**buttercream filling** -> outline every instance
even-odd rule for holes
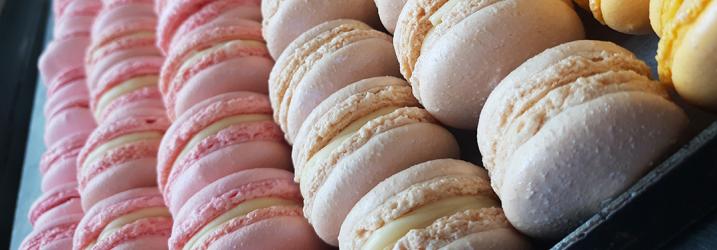
[[[94,114],[96,118],[99,118],[107,106],[119,97],[123,95],[142,88],[150,86],[155,86],[158,81],[158,75],[147,75],[130,79],[121,83],[109,90],[104,93],[100,98],[98,102],[97,107]]]
[[[219,43],[203,50],[198,51],[191,53],[191,55],[187,56],[183,63],[177,72],[182,72],[199,62],[202,58],[215,52],[225,50],[232,47],[257,48],[262,48],[267,46],[260,41],[248,40],[231,40],[225,42]]]
[[[139,33],[135,33],[124,36],[119,37],[114,40],[134,39],[137,39],[154,38],[155,34],[152,32],[137,32]],[[105,46],[113,43],[109,42],[97,49],[92,53],[92,58],[91,56],[92,61],[93,61],[97,60],[99,56],[103,55],[106,51],[110,49],[112,47]]]
[[[429,21],[433,24],[434,27],[437,26],[443,22],[445,15],[446,15],[452,10],[454,6],[460,2],[466,0],[449,0],[434,13],[429,17]]]
[[[144,140],[161,140],[162,136],[162,133],[154,131],[150,131],[148,132],[142,132],[132,133],[117,137],[99,146],[89,153],[84,162],[82,166],[82,170],[86,170],[89,165],[99,160],[102,155],[109,151],[130,143],[136,142]]]
[[[370,121],[387,114],[389,114],[400,108],[398,107],[386,107],[375,111],[351,123],[346,127],[336,136],[310,158],[305,165],[300,174],[302,179],[307,180],[308,176],[306,175],[313,175],[318,165],[326,160],[343,142],[347,140],[362,127]]]
[[[176,159],[182,159],[192,149],[201,143],[205,139],[220,132],[222,130],[234,125],[245,123],[263,121],[267,121],[272,120],[272,116],[265,114],[252,114],[248,115],[243,115],[231,116],[220,120],[214,123],[197,133],[189,140],[180,153]]]
[[[147,208],[135,211],[122,216],[115,219],[106,225],[98,237],[97,240],[88,245],[85,249],[92,249],[97,241],[101,241],[119,230],[124,226],[133,223],[138,220],[146,218],[157,217],[165,217],[169,218],[172,216],[166,207],[153,207],[151,208]]]
[[[499,206],[498,202],[491,198],[483,196],[459,196],[439,200],[423,206],[390,222],[387,223],[380,228],[376,230],[371,234],[362,248],[370,250],[377,249],[391,249],[394,244],[411,230],[425,228],[431,225],[435,221],[443,217],[449,216],[470,209],[479,209]]]
[[[275,198],[259,198],[241,203],[232,209],[224,213],[207,224],[184,245],[183,249],[187,250],[196,248],[203,242],[215,231],[222,228],[225,224],[231,221],[232,219],[245,216],[251,212],[260,209],[279,206],[285,207],[296,206],[301,206],[297,201]]]

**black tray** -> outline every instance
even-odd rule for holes
[[[565,238],[558,242],[535,242],[539,248],[569,249],[651,249],[660,247],[693,249],[700,248],[717,248],[717,242],[710,244],[717,235],[717,197],[710,192],[717,189],[717,126],[715,116],[682,104],[690,117],[691,125],[683,140],[683,145],[631,188],[608,203],[602,210]],[[27,217],[28,208],[40,194],[40,176],[38,168],[40,156],[44,149],[42,138],[44,123],[42,110],[45,100],[45,87],[37,80],[36,60],[42,48],[42,41],[48,42],[50,32],[45,33],[45,27],[52,27],[49,8],[50,0],[7,1],[0,15],[0,51],[3,58],[2,65],[12,65],[16,67],[0,67],[3,78],[1,89],[7,88],[14,91],[0,91],[0,100],[12,100],[8,106],[0,106],[0,114],[13,114],[12,119],[0,120],[0,129],[4,129],[0,135],[0,160],[6,160],[0,186],[10,202],[0,209],[2,232],[0,242],[8,242],[9,229],[12,225],[12,243],[10,249],[17,249],[21,241],[31,230]],[[588,32],[587,38],[612,41],[629,49],[655,69],[656,65],[654,58],[658,39],[655,35],[639,36],[629,36],[620,34],[603,27],[583,11],[579,11]],[[462,147],[463,159],[480,164],[474,131],[454,131]],[[9,222],[14,210],[14,224]],[[21,163],[22,154],[26,159]],[[34,90],[34,108],[32,103]]]

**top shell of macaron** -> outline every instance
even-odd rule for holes
[[[308,1],[295,1],[271,0],[262,2],[263,30],[264,37],[267,39],[267,44],[269,51],[273,58],[278,58],[288,45],[301,34],[311,28],[326,21],[338,19],[355,19],[369,24],[374,27],[379,27],[380,23],[377,12],[376,6],[372,0],[355,0],[333,1],[312,0]]]

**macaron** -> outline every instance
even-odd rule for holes
[[[464,161],[449,159],[439,159],[418,164],[402,171],[381,182],[363,197],[353,208],[342,225],[339,240],[341,249],[530,249],[530,243],[509,224],[500,206],[500,202],[491,189],[486,171],[479,167]]]
[[[83,215],[81,214],[72,214],[70,215],[64,215],[54,220],[49,223],[39,227],[37,227],[24,239],[19,248],[21,250],[62,250],[73,249],[72,239],[76,228]]]
[[[115,111],[124,106],[130,105],[134,102],[150,102],[147,104],[158,108],[162,108],[161,97],[158,87],[159,72],[163,62],[163,58],[155,56],[149,56],[147,57],[135,57],[118,63],[103,73],[92,92],[90,100],[90,106],[97,121],[101,122]]]
[[[325,247],[301,213],[301,197],[297,184],[292,181],[293,175],[285,170],[266,168],[256,168],[228,175],[207,186],[193,196],[180,211],[177,215],[169,243],[171,249],[229,249],[233,248],[252,249],[320,249]]]
[[[53,31],[53,35],[54,39],[64,39],[69,37],[78,36],[90,36],[91,27],[95,16],[90,16],[80,15],[78,16],[67,16],[57,20]]]
[[[79,189],[82,199],[82,205],[85,210],[92,208],[94,204],[106,198],[121,192],[136,188],[156,186],[156,176],[155,167],[157,163],[156,158],[158,147],[163,134],[169,125],[169,121],[164,114],[163,110],[156,110],[152,113],[138,114],[107,121],[101,124],[90,136],[78,157],[77,166]]]
[[[574,10],[566,2],[558,0],[537,1],[531,0],[474,0],[466,1],[450,0],[409,0],[399,17],[394,39],[394,44],[403,75],[413,86],[414,94],[424,107],[437,119],[447,126],[463,129],[474,129],[477,124],[480,111],[485,101],[492,90],[504,77],[524,61],[546,49],[565,42],[583,38],[584,34],[581,22]]]
[[[173,120],[199,102],[224,93],[236,91],[248,91],[260,93],[267,93],[267,81],[273,62],[269,56],[261,35],[261,25],[255,21],[239,19],[228,23],[221,23],[213,25],[206,25],[196,29],[192,33],[185,36],[178,42],[176,47],[171,48],[162,69],[160,80],[160,90],[163,94],[169,117]]]
[[[408,0],[374,0],[377,7],[380,19],[383,25],[388,32],[393,33],[395,29],[398,18],[404,6]]]
[[[198,104],[186,112],[173,123],[162,140],[158,154],[157,175],[157,183],[172,214],[176,215],[185,202],[202,188],[227,175],[252,168],[268,168],[291,169],[290,151],[279,128],[271,119],[271,108],[266,95],[249,92],[233,92],[214,97]]]
[[[717,63],[717,4],[713,1],[682,1],[656,0],[650,2],[650,19],[656,33],[661,37],[658,47],[656,59],[658,63],[658,71],[660,80],[674,87],[678,94],[690,103],[717,112],[717,74],[715,70]]]
[[[338,90],[354,82],[371,77],[382,76],[400,76],[390,36],[381,32],[374,30],[367,25],[359,21],[342,19],[326,22],[310,29],[301,35],[289,45],[288,49],[278,58],[269,78],[269,94],[272,101],[272,106],[275,111],[274,118],[286,133],[287,140],[292,143],[303,122],[309,114],[319,103]]]
[[[143,56],[161,56],[160,52],[154,45],[156,40],[154,31],[156,24],[155,18],[147,17],[134,19],[124,22],[119,22],[107,27],[101,27],[103,32],[93,34],[92,44],[87,49],[87,54],[85,60],[87,75],[88,86],[91,93],[95,89],[100,77],[110,68],[122,61]]]
[[[75,80],[72,80],[66,83],[52,85],[57,88],[47,89],[47,100],[43,108],[43,113],[46,118],[50,118],[55,116],[61,111],[74,107],[87,107],[89,104],[89,95],[84,76]]]
[[[338,246],[339,229],[344,219],[354,205],[377,184],[392,175],[420,162],[444,158],[457,158],[459,154],[459,147],[453,135],[439,124],[428,112],[418,107],[418,102],[411,94],[411,87],[403,80],[393,77],[377,77],[363,80],[350,85],[338,91],[322,102],[309,116],[299,132],[293,150],[296,178],[299,183],[304,200],[304,213],[321,238],[331,245]]]
[[[43,154],[40,161],[40,171],[42,175],[41,188],[43,191],[47,191],[59,186],[69,183],[77,183],[76,170],[77,163],[76,159],[79,152],[84,145],[91,131],[87,131],[87,132],[75,134],[67,137],[53,145],[45,152]]]
[[[35,227],[40,227],[49,224],[65,215],[79,214],[82,215],[83,211],[81,205],[76,183],[68,183],[49,190],[34,202],[29,211],[28,217],[31,224]]]
[[[158,37],[157,46],[167,55],[171,45],[182,36],[189,33],[195,29],[206,24],[223,19],[243,19],[261,22],[261,0],[221,0],[217,1],[203,0],[195,0],[191,1],[170,1],[160,14],[160,20],[158,26]]]
[[[38,61],[38,66],[43,82],[47,85],[48,89],[53,89],[55,84],[65,83],[85,76],[83,57],[84,59],[85,50],[89,44],[90,40],[87,36],[77,35],[79,36],[71,36],[53,40],[48,45],[43,52]]]
[[[76,134],[91,132],[97,126],[91,112],[87,106],[87,104],[77,104],[58,111],[51,116],[46,118],[44,141],[46,146],[51,147],[56,143],[63,140],[65,138],[70,137]]]
[[[98,12],[102,6],[102,2],[98,0],[70,0],[64,1],[58,1],[56,5],[57,5],[58,11],[55,16],[56,20],[60,20],[66,18],[70,16],[96,16]]]
[[[163,203],[162,197],[154,186],[129,190],[112,196],[103,200],[87,211],[77,227],[73,242],[73,249],[167,249],[167,241],[171,232],[172,218]]]
[[[269,0],[262,2],[261,10],[263,18],[263,32],[270,53],[273,58],[278,58],[291,42],[303,33],[315,26],[330,20],[341,19],[353,19],[361,21],[375,27],[380,27],[380,21],[377,12],[376,6],[372,0],[354,0],[334,1],[318,0],[296,1]]]
[[[622,33],[638,35],[650,33],[651,29],[649,17],[649,10],[650,0],[635,0],[631,1],[613,0],[574,0],[580,7],[591,12],[595,19],[604,25],[606,25],[612,29]]]
[[[669,95],[662,85],[649,79],[649,67],[628,51],[610,42],[582,40],[563,44],[547,50],[527,61],[505,78],[487,100],[477,131],[478,144],[484,163],[489,171],[494,189],[501,199],[507,217],[518,230],[532,237],[556,239],[565,235],[599,210],[604,202],[621,193],[640,178],[676,144],[688,123],[685,113],[669,99]]]

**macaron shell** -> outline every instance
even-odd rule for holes
[[[85,49],[89,45],[90,39],[86,36],[80,36],[76,37],[71,37],[59,40],[53,40],[45,49],[38,62],[38,65],[43,81],[47,84],[55,82],[55,79],[69,72],[84,69],[84,57]]]
[[[41,182],[41,190],[45,192],[59,186],[69,183],[77,183],[76,164],[76,154],[68,158],[60,159],[53,164],[43,175]]]
[[[140,159],[128,161],[119,164],[113,165],[108,169],[103,170],[86,181],[82,188],[81,194],[82,200],[82,205],[85,210],[92,208],[96,203],[114,195],[132,189],[139,188],[152,187],[156,185],[156,172],[153,170],[157,160],[149,156]]]
[[[208,185],[228,175],[256,168],[272,168],[288,170],[292,170],[288,146],[284,143],[268,141],[251,141],[225,147],[203,157],[192,164],[171,180],[165,191],[168,206],[173,214],[177,214],[179,211],[192,196]]]
[[[84,77],[64,84],[53,91],[52,92],[48,91],[47,96],[48,96],[43,110],[46,118],[50,118],[60,111],[73,106],[85,106],[89,105],[89,94]]]
[[[583,38],[583,29],[579,19],[573,10],[560,1],[539,2],[526,0],[510,0],[496,3],[478,11],[454,26],[429,50],[420,55],[410,81],[414,87],[414,93],[428,111],[444,124],[453,127],[467,129],[476,127],[480,111],[488,96],[499,81],[524,61],[537,54],[543,50],[564,42]],[[470,46],[477,43],[484,44],[491,44],[494,46]],[[469,74],[455,74],[455,72],[469,72]],[[454,98],[442,98],[449,94]]]
[[[133,58],[147,56],[156,56],[160,58],[161,54],[153,44],[142,44],[152,42],[152,39],[148,39],[139,45],[121,49],[97,59],[96,61],[87,63],[87,83],[90,88],[93,88],[97,83],[104,72],[108,70],[112,67],[126,60],[132,60]]]
[[[661,97],[651,94],[630,92],[611,94],[565,111],[545,124],[537,134],[517,150],[504,166],[510,174],[504,176],[503,186],[499,188],[506,216],[517,229],[530,236],[544,238],[560,237],[597,211],[603,201],[621,192],[648,171],[652,163],[658,161],[662,154],[677,142],[680,132],[687,124],[686,116],[678,107]],[[621,129],[615,129],[608,124],[619,124]],[[596,153],[605,157],[593,158]],[[596,183],[600,185],[599,189],[594,188]],[[526,196],[527,192],[535,195]],[[588,162],[585,157],[592,158]]]
[[[48,146],[48,150],[44,152],[40,160],[40,170],[43,175],[49,171],[54,165],[54,164],[60,160],[67,160],[71,158],[75,158],[76,156],[84,145],[91,131],[81,133],[75,134],[67,137],[53,145]]]
[[[168,236],[158,235],[151,235],[149,236],[144,236],[144,237],[127,242],[120,243],[112,248],[114,250],[124,250],[147,249],[168,249],[167,240]]]
[[[72,202],[71,201],[79,199],[79,195],[75,183],[69,183],[55,188],[54,188],[45,193],[33,203],[28,214],[30,222],[36,227],[46,223],[36,223],[44,218],[45,221],[49,218],[45,215],[56,209],[63,210],[69,212],[82,213],[82,210],[72,211],[72,206],[66,206]],[[55,220],[57,218],[48,217]]]
[[[80,36],[89,36],[94,18],[93,16],[67,16],[69,17],[62,18],[58,20],[54,28],[54,34],[53,32],[54,39],[64,39],[69,37]]]
[[[262,2],[263,30],[264,36],[267,41],[267,45],[270,53],[273,58],[278,58],[287,46],[302,33],[317,25],[329,20],[342,19],[353,19],[362,21],[374,27],[380,26],[376,7],[372,0],[355,0],[339,1],[315,0],[299,2],[291,1],[272,0]]]
[[[117,1],[116,4],[109,5],[105,5],[102,10],[97,16],[94,21],[92,28],[93,35],[101,34],[103,30],[105,30],[115,25],[119,25],[145,18],[156,19],[156,15],[153,10],[151,1],[124,1],[126,2]]]
[[[409,0],[375,0],[379,15],[381,21],[383,25],[389,33],[393,33],[395,29],[397,21],[403,7]]]
[[[336,91],[350,84],[363,79],[378,76],[400,76],[398,64],[395,58],[392,44],[382,39],[368,39],[351,44],[334,53],[323,58],[308,72],[304,76],[293,91],[290,105],[286,112],[286,131],[288,140],[292,142],[306,118],[314,108]]]
[[[48,120],[45,127],[45,132],[44,139],[45,145],[50,146],[63,139],[76,134],[85,133],[93,130],[96,126],[94,118],[88,108],[84,107],[73,107],[59,112]]]
[[[204,100],[220,94],[238,91],[248,91],[265,94],[268,93],[267,81],[269,77],[269,73],[273,65],[273,61],[271,59],[261,56],[250,55],[231,58],[208,67],[197,73],[186,81],[181,89],[176,95],[176,100],[174,109],[177,115],[181,115],[194,105]]]
[[[684,36],[679,47],[675,49],[672,70],[672,82],[679,95],[691,103],[706,108],[713,111],[717,110],[717,87],[714,80],[717,79],[717,73],[714,69],[717,64],[717,28],[717,5],[713,1],[702,13],[700,17],[689,31]]]
[[[525,237],[512,228],[499,208],[490,208],[488,209],[483,209],[478,220],[460,221],[454,221],[456,215],[446,218],[441,218],[427,229],[419,230],[412,230],[408,235],[400,240],[396,246],[409,249],[413,247],[425,247],[429,248],[438,247],[446,249],[532,249],[531,244]],[[445,231],[449,232],[453,230],[467,230],[469,235],[455,234],[442,234],[441,231]],[[470,233],[471,229],[477,229],[482,231]],[[498,218],[489,218],[493,216]]]
[[[34,224],[35,227],[40,227],[47,224],[52,223],[52,221],[67,215],[78,214],[83,214],[83,210],[81,204],[78,194],[78,198],[74,198],[63,203],[46,212],[39,217],[37,219]]]
[[[429,123],[417,123],[395,128],[371,137],[367,143],[341,159],[336,165],[317,193],[313,195],[314,201],[308,201],[315,205],[305,207],[305,213],[321,238],[326,242],[332,245],[338,245],[338,237],[341,224],[353,206],[378,183],[390,176],[417,163],[435,159],[448,158],[457,158],[459,154],[459,149],[456,141],[448,131],[437,125]],[[371,166],[371,171],[367,171],[365,166]],[[411,156],[405,154],[410,151]]]
[[[238,247],[244,249],[329,249],[316,235],[311,227],[302,216],[285,216],[267,219],[254,223],[245,227],[240,230],[234,231],[224,236],[212,244],[208,249],[230,249]],[[279,238],[284,240],[277,240],[277,236],[282,236]]]
[[[637,35],[650,33],[651,29],[649,15],[649,8],[650,0],[636,0],[632,1],[610,0],[600,0],[600,8],[603,22],[611,28],[623,33]]]
[[[62,248],[68,246],[68,240],[71,243],[77,225],[83,215],[81,214],[74,214],[70,215],[67,215],[52,221],[52,222],[39,227],[34,228],[32,232],[25,237],[19,248],[21,250],[30,250],[47,249],[65,250],[69,248]]]

